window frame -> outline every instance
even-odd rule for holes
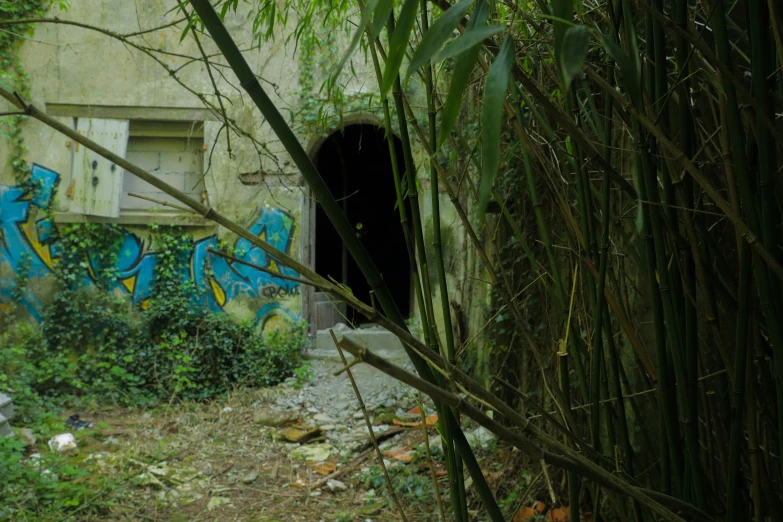
[[[198,133],[202,138],[206,135],[205,128],[208,121],[219,121],[218,116],[211,110],[200,108],[136,107],[82,105],[67,104],[47,104],[47,112],[52,116],[72,118],[72,128],[76,129],[78,118],[111,119],[128,121],[129,127],[134,126],[136,130],[129,130],[127,140],[140,129],[143,134],[150,137],[183,137],[176,132],[156,132],[153,125],[162,123],[181,128],[185,126],[199,127]],[[73,210],[72,202],[68,202],[68,209],[54,213],[55,223],[103,222],[134,226],[167,225],[205,227],[214,227],[214,223],[197,214],[175,209],[122,210],[118,217],[96,216]],[[61,185],[61,192],[65,193],[73,180],[74,172],[73,157],[78,143],[70,147],[71,161],[71,168],[67,175],[67,184]],[[120,168],[120,200],[122,196],[122,177],[124,173]],[[203,156],[202,165],[203,170],[205,161]],[[208,198],[208,188],[204,187]]]

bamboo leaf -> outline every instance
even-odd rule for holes
[[[388,20],[393,8],[394,0],[379,0],[373,17],[373,21],[371,27],[371,33],[374,39],[378,36]]]
[[[499,162],[502,119],[504,102],[509,83],[509,78],[514,59],[514,42],[508,35],[487,74],[482,105],[482,175],[479,194],[479,220],[483,219],[497,172]]]
[[[452,33],[475,0],[462,0],[454,5],[438,18],[423,36],[411,59],[409,66],[407,70],[406,79],[417,70],[429,62],[432,57],[443,45]]]
[[[449,136],[458,116],[462,100],[462,96],[476,63],[480,47],[476,45],[462,53],[458,58],[451,76],[451,82],[446,100],[443,108],[439,136],[438,149]],[[488,6],[486,0],[482,0],[474,12],[467,25],[466,33],[485,26],[488,15]]]
[[[566,31],[572,25],[569,23],[573,18],[573,0],[552,0],[553,20],[553,25],[555,41],[554,46],[555,55],[557,58],[560,54]]]
[[[368,0],[362,13],[362,16],[359,24],[356,29],[348,49],[335,70],[332,74],[332,81],[336,80],[345,65],[353,54],[360,41],[362,36],[371,20],[372,15],[379,0]]]
[[[606,51],[616,63],[623,74],[623,78],[627,89],[630,95],[635,98],[639,93],[638,88],[639,88],[636,64],[631,58],[621,47],[606,36],[601,36],[602,43]]]
[[[418,7],[418,0],[405,0],[401,10],[398,22],[391,37],[388,50],[388,56],[382,80],[381,93],[381,98],[386,97],[394,82],[398,76],[400,67],[408,44],[409,37],[415,24]]]
[[[566,30],[563,39],[558,61],[564,92],[567,92],[574,77],[581,71],[581,67],[588,53],[589,33],[586,27],[582,26],[573,26]]]
[[[448,43],[433,57],[432,62],[438,62],[453,57],[473,48],[486,39],[491,37],[505,29],[503,26],[492,25],[490,26],[478,27],[471,30],[467,30],[458,38]]]

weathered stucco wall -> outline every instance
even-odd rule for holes
[[[131,120],[203,120],[205,191],[208,204],[246,226],[274,246],[306,262],[311,262],[309,223],[311,208],[309,193],[293,163],[249,99],[242,93],[211,40],[201,37],[206,52],[216,64],[213,75],[232,123],[244,135],[230,134],[230,148],[221,114],[204,112],[205,102],[219,105],[203,61],[185,58],[202,56],[191,37],[180,42],[181,28],[171,27],[131,38],[136,44],[164,52],[141,50],[103,32],[64,23],[38,24],[34,38],[22,45],[21,58],[31,80],[31,102],[57,115],[64,124],[73,125],[74,117],[110,117]],[[199,217],[168,209],[142,212],[116,219],[87,217],[73,212],[71,199],[73,144],[66,138],[36,121],[27,121],[23,129],[33,174],[46,189],[32,198],[15,185],[12,169],[3,161],[0,170],[0,300],[8,301],[21,261],[29,256],[33,261],[31,277],[48,278],[58,258],[55,228],[71,221],[114,221],[126,229],[115,288],[143,306],[154,280],[156,251],[148,229],[150,224],[180,225],[195,239],[189,276],[195,284],[194,302],[266,324],[275,324],[278,317],[307,317],[300,286],[208,252],[220,242],[233,245],[235,256],[282,273],[295,275],[254,248]],[[259,44],[253,40],[250,7],[240,2],[239,12],[227,14],[225,24],[242,49],[250,49],[245,54],[281,113],[289,115],[302,144],[310,144],[310,152],[317,152],[317,142],[359,113],[382,116],[375,94],[376,81],[372,67],[357,54],[351,79],[346,79],[342,105],[326,104],[325,113],[332,116],[315,121],[311,113],[318,102],[320,84],[345,48],[346,34],[315,35],[333,43],[310,50],[303,60],[301,47],[295,55],[295,42],[280,35],[271,42]],[[178,18],[174,2],[159,0],[117,1],[93,0],[74,3],[68,12],[49,13],[63,20],[105,29],[116,35],[125,35],[163,25]],[[480,325],[468,325],[463,316],[468,303],[484,302],[487,292],[470,283],[468,275],[479,269],[466,248],[467,237],[449,201],[441,189],[441,213],[451,302],[462,340]],[[432,220],[426,154],[413,143],[422,189],[419,195],[428,246],[431,241]],[[46,302],[45,285],[35,284],[25,295],[25,307],[32,318],[38,318]],[[438,322],[443,324],[434,268],[431,272]],[[421,88],[413,85],[409,91],[418,108],[424,107]],[[0,157],[7,157],[8,145],[0,142]],[[51,203],[53,212],[43,210]]]

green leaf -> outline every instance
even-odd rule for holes
[[[555,57],[559,56],[562,46],[565,34],[570,25],[568,22],[573,19],[573,0],[552,0],[552,12],[554,35],[555,39],[554,50]]]
[[[362,13],[362,16],[359,24],[354,34],[348,49],[336,69],[332,74],[332,81],[336,80],[345,65],[353,54],[360,41],[362,36],[371,20],[372,15],[379,0],[368,0]]]
[[[478,27],[471,30],[467,30],[458,38],[445,45],[442,50],[437,53],[431,61],[438,62],[458,55],[473,48],[485,40],[504,30],[503,26],[492,25],[488,26]]]
[[[617,44],[608,37],[604,35],[601,39],[603,45],[609,55],[616,63],[623,74],[623,80],[627,89],[629,94],[634,98],[639,92],[638,75],[636,65],[629,55]]]
[[[394,0],[379,0],[375,11],[371,28],[371,33],[374,38],[378,36],[388,20],[393,8]]]
[[[565,31],[563,40],[558,59],[558,63],[564,88],[563,91],[567,92],[570,85],[574,77],[581,71],[581,67],[587,55],[589,48],[589,32],[585,26],[574,26]]]
[[[400,67],[408,44],[409,37],[415,24],[418,7],[418,0],[405,0],[401,10],[398,22],[391,37],[388,49],[388,55],[382,81],[381,94],[382,99],[386,97],[394,82],[398,76]]]
[[[429,62],[432,57],[443,45],[452,33],[475,0],[462,0],[454,5],[438,18],[423,36],[411,59],[407,72],[406,79],[417,70]]]
[[[451,81],[448,94],[443,108],[439,135],[438,148],[442,145],[449,136],[458,116],[462,101],[462,97],[476,63],[480,48],[477,44],[468,51],[461,54],[458,58],[451,76]],[[489,11],[487,1],[481,0],[469,21],[466,28],[466,32],[485,26]]]
[[[514,61],[514,44],[513,39],[507,36],[500,51],[488,72],[486,77],[482,107],[482,175],[479,193],[479,219],[483,220],[498,168],[500,153],[500,140],[504,102],[509,83],[510,72]]]

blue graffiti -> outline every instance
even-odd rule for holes
[[[218,249],[217,237],[213,235],[194,242],[189,263],[184,264],[179,277],[192,288],[191,303],[216,312],[224,311],[227,304],[239,298],[245,298],[257,303],[256,321],[263,326],[280,317],[297,318],[298,314],[289,308],[290,298],[300,296],[300,284],[274,275],[297,277],[296,271],[286,267],[244,238],[237,239],[233,247],[234,257],[266,270],[233,261],[213,252]],[[56,192],[59,179],[58,173],[34,164],[31,177],[34,190],[26,191],[21,187],[0,185],[0,302],[10,303],[18,274],[25,273],[31,278],[42,278],[52,273],[60,255],[55,224],[43,212],[31,211],[31,207],[43,210],[50,205]],[[136,305],[145,307],[153,293],[158,256],[150,242],[126,231],[116,259],[116,279],[111,282],[109,289],[126,293]],[[248,225],[249,231],[280,251],[290,253],[296,228],[295,218],[281,209],[264,207]],[[30,290],[25,290],[20,303],[35,321],[40,321],[43,307],[41,299]],[[95,255],[88,252],[88,261],[94,274],[99,264]],[[88,277],[82,284],[89,285],[95,282]],[[43,216],[32,222],[39,214]]]

